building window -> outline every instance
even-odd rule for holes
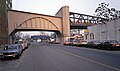
[[[94,40],[94,34],[92,33],[90,33],[90,40]]]
[[[89,39],[88,38],[87,39],[88,35],[89,34],[85,34],[85,40]]]

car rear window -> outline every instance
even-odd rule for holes
[[[112,44],[119,44],[119,42],[115,40],[109,42]]]

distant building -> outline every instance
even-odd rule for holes
[[[8,22],[7,19],[8,21],[7,16],[7,11],[8,9],[12,9],[12,0],[0,0],[0,45],[3,45],[8,43]]]
[[[89,35],[87,35],[89,39],[88,40],[88,41],[93,40],[98,40],[102,41],[107,40],[116,40],[120,42],[120,18],[117,19],[113,20],[112,20],[105,23],[98,24],[93,26],[88,27],[89,31]]]
[[[50,36],[44,35],[33,35],[35,36],[31,36],[31,39],[38,41],[36,40],[41,39],[41,41],[43,41],[50,40]]]

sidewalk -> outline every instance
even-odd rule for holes
[[[120,55],[120,51],[109,51],[110,53]]]
[[[96,49],[96,51],[103,52],[107,53],[112,54],[120,55],[120,50],[116,51],[112,51],[104,50],[100,50]]]
[[[120,50],[117,51],[99,50],[100,49],[80,48],[80,49],[87,49],[87,50],[98,51],[98,52],[104,52],[104,53],[115,54],[115,55],[119,55],[120,56]],[[79,48],[78,48],[79,49]]]

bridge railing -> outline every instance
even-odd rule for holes
[[[89,26],[101,23],[105,23],[106,19],[99,17],[93,16],[82,14],[71,12],[69,12],[70,24],[70,25],[74,25],[78,26],[76,25],[83,26]]]

